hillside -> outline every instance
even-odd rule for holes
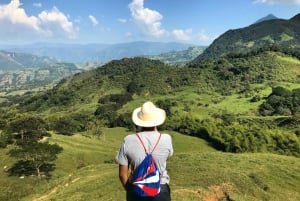
[[[55,63],[58,63],[58,60],[57,60],[47,57],[36,56],[31,54],[21,53],[12,52],[4,51],[0,51],[0,71],[6,71],[23,70],[27,68],[32,68],[49,67]]]
[[[298,135],[300,128],[298,124],[292,123],[298,121],[297,113],[299,106],[297,89],[300,88],[299,72],[300,64],[299,59],[281,52],[263,51],[247,55],[238,55],[213,61],[208,61],[184,67],[177,67],[165,64],[159,61],[142,58],[136,58],[116,60],[91,71],[80,73],[68,78],[64,79],[52,89],[35,95],[27,94],[26,100],[19,102],[18,110],[22,113],[37,114],[46,119],[52,129],[60,129],[60,123],[68,123],[62,132],[70,133],[89,129],[90,123],[97,125],[98,118],[104,121],[101,123],[108,127],[114,127],[118,126],[132,128],[130,113],[133,108],[146,99],[152,100],[167,109],[170,118],[165,127],[185,134],[197,136],[206,139],[218,150],[233,152],[249,152],[265,151],[290,155],[299,156],[300,152],[300,143]],[[278,97],[271,103],[262,107],[274,89],[279,86],[292,90],[295,95],[288,100]],[[270,109],[275,110],[270,117],[263,116],[261,110],[268,114]],[[287,142],[282,142],[278,135],[284,135]],[[270,131],[272,140],[268,139]],[[243,132],[249,133],[243,136]],[[256,137],[258,131],[260,137]],[[276,108],[278,104],[281,108]]]
[[[187,50],[175,51],[168,52],[157,55],[151,56],[146,56],[144,57],[152,59],[156,60],[159,60],[167,64],[177,65],[182,66],[192,61],[203,52],[206,47],[202,46],[196,46],[194,47],[189,47]]]
[[[232,54],[213,60],[206,60],[180,67],[166,64],[160,61],[139,57],[114,60],[97,68],[65,78],[52,88],[43,91],[27,93],[22,96],[11,97],[7,102],[2,102],[0,112],[0,154],[4,170],[0,174],[0,192],[6,192],[1,195],[0,200],[103,200],[123,200],[124,193],[118,180],[117,167],[113,159],[124,134],[137,131],[131,121],[131,111],[146,100],[151,100],[160,107],[165,109],[168,117],[164,125],[159,128],[171,132],[174,143],[175,153],[168,165],[170,174],[173,200],[243,200],[247,201],[272,200],[300,200],[299,187],[300,127],[299,121],[300,104],[300,59],[295,52],[286,52],[281,49],[266,48],[244,54]],[[58,143],[63,149],[55,163],[46,175],[51,175],[45,179],[38,179],[35,175],[28,177],[22,173],[28,168],[23,166],[12,176],[6,175],[17,159],[9,156],[8,152],[18,144],[13,144],[16,134],[23,135],[24,129],[30,122],[35,124],[25,129],[28,136],[39,134],[49,131],[52,136],[48,139],[50,143]]]
[[[235,200],[254,201],[267,200],[278,201],[282,200],[295,201],[300,199],[298,187],[300,183],[300,162],[297,158],[267,154],[229,154],[216,151],[209,147],[206,142],[200,139],[171,132],[175,153],[168,163],[168,171],[171,178],[172,200],[179,201],[202,200],[206,201],[228,199]],[[22,201],[75,200],[79,201],[89,200],[93,201],[100,200],[123,200],[125,195],[117,177],[118,167],[114,162],[114,156],[124,136],[129,132],[121,128],[104,129],[104,134],[99,138],[88,138],[78,134],[71,136],[65,136],[53,134],[50,139],[50,143],[57,143],[64,148],[56,162],[56,168],[52,175],[51,180],[39,180],[34,177],[16,178],[7,176],[4,170],[0,172],[0,189],[1,195],[0,200],[12,201],[17,199]],[[1,149],[0,154],[3,159],[1,165],[10,166],[12,162]]]
[[[261,52],[254,52],[248,55],[233,55],[217,60],[204,62],[179,68],[175,66],[165,64],[159,61],[142,58],[128,58],[112,61],[96,69],[85,72],[79,73],[71,77],[63,79],[60,83],[51,90],[45,92],[41,95],[28,100],[24,104],[24,108],[32,108],[32,110],[47,110],[55,107],[61,111],[71,105],[79,108],[85,105],[97,105],[99,98],[111,94],[133,93],[140,97],[146,96],[152,98],[166,95],[170,96],[188,89],[198,94],[224,95],[239,94],[240,97],[251,97],[269,88],[280,85],[285,86],[292,85],[299,86],[300,69],[300,64],[299,59],[290,55],[284,53],[271,51],[263,51]],[[65,100],[60,102],[56,98]]]
[[[27,89],[28,90],[36,88],[41,88],[49,86],[55,84],[63,78],[73,75],[80,72],[83,72],[84,70],[79,68],[75,65],[70,63],[54,63],[45,67],[43,66],[32,68],[26,68],[22,66],[17,67],[17,69],[13,70],[4,70],[0,72],[0,91],[8,92],[14,90],[23,89],[23,90]]]
[[[109,60],[127,57],[143,55],[149,58],[160,60],[168,64],[183,65],[191,61],[199,55],[203,51],[204,47],[190,47],[186,49],[189,46],[185,44],[169,43],[134,42],[136,43],[108,45],[102,45],[98,44],[90,45],[54,45],[46,44],[45,46],[36,44],[37,45],[26,47],[8,47],[8,49],[13,49],[17,52],[0,51],[0,91],[11,91],[12,89],[27,90],[38,88],[49,87],[64,78],[86,70],[92,69],[102,65]],[[61,60],[70,60],[74,62],[82,62],[77,64],[61,62]],[[31,52],[35,54],[23,53],[25,52]],[[52,57],[47,57],[43,55],[49,55]],[[102,60],[106,62],[96,62]],[[161,53],[165,51],[168,53]],[[58,58],[60,59],[54,59],[54,57]],[[156,56],[152,55],[160,54]]]
[[[48,85],[55,84],[63,78],[81,72],[85,70],[86,65],[82,65],[79,69],[75,64],[69,63],[62,63],[55,59],[48,57],[43,56],[43,57],[25,53],[21,53],[4,51],[0,51],[0,91],[9,91],[19,89],[30,89],[42,87],[46,87]]]
[[[299,14],[288,20],[278,19],[268,20],[253,24],[247,27],[233,30],[229,30],[216,39],[205,51],[194,60],[195,64],[196,62],[203,59],[216,58],[231,53],[244,53],[250,50],[254,50],[258,49],[262,47],[275,45],[283,47],[287,47],[292,48],[298,50],[300,49],[300,37],[298,33],[300,32],[300,14]]]

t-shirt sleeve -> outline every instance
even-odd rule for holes
[[[171,157],[172,156],[174,151],[173,148],[172,139],[170,135],[169,134],[170,144],[170,148],[169,157]]]
[[[122,143],[120,148],[115,157],[115,160],[118,164],[123,165],[128,165],[128,159],[126,154],[126,150],[125,141],[122,142],[124,143]]]

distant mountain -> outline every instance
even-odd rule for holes
[[[35,55],[23,53],[19,53],[6,51],[1,51],[0,49],[0,70],[8,71],[15,70],[21,70],[27,68],[33,68],[48,67],[52,65],[53,63],[57,63],[59,61],[48,57],[40,57]]]
[[[54,83],[60,80],[65,77],[72,75],[76,73],[84,71],[84,69],[80,68],[75,65],[71,63],[62,63],[57,60],[46,57],[40,57],[35,55],[29,54],[12,52],[4,51],[0,51],[0,89],[8,89],[12,88],[17,89],[21,88],[23,89],[27,88],[31,88],[43,86]]]
[[[0,51],[0,89],[21,88],[28,88],[44,86],[58,81],[73,74],[98,67],[104,64],[106,62],[94,62],[100,58],[100,57],[112,60],[117,60],[114,58],[123,58],[128,57],[141,56],[161,61],[170,64],[183,65],[191,61],[201,53],[205,47],[191,47],[186,44],[174,43],[160,43],[137,42],[133,43],[129,43],[110,45],[100,44],[82,45],[70,44],[66,45],[62,44],[35,44],[19,47],[15,46],[5,47],[9,49],[17,51]],[[66,62],[62,62],[68,59],[78,61],[87,60],[87,61],[75,64]],[[157,52],[167,52],[158,55],[152,56]]]
[[[268,15],[267,16],[260,19],[255,22],[255,23],[259,23],[265,21],[277,19],[280,19],[278,18],[272,14],[270,14]]]
[[[229,30],[223,34],[215,40],[213,42],[203,53],[196,58],[193,62],[196,62],[203,59],[216,58],[231,53],[244,53],[256,49],[267,46],[278,46],[291,48],[296,49],[300,49],[300,14],[299,14],[288,20],[281,19],[265,20],[261,22],[253,24],[247,27],[233,30]]]
[[[178,51],[174,51],[168,52],[153,56],[145,56],[148,58],[162,61],[163,63],[177,65],[182,66],[192,61],[193,60],[203,52],[206,47],[204,46],[196,46],[192,47],[187,48],[189,49]]]
[[[177,43],[171,42],[167,43],[155,42],[149,42],[139,41],[137,42],[126,43],[112,44],[85,44],[87,45],[79,44],[36,44],[21,46],[17,46],[3,47],[7,50],[17,52],[28,53],[40,56],[45,56],[66,62],[77,63],[86,62],[88,61],[105,62],[126,57],[143,56],[148,55],[158,55],[162,53],[173,51],[178,51],[185,50],[194,45],[190,44]]]

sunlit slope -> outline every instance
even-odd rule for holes
[[[214,150],[206,144],[203,140],[175,133],[171,133],[175,150],[174,155],[168,162],[168,169],[171,177],[172,201],[210,200],[225,199],[252,201],[267,200],[277,201],[286,200],[295,201],[300,199],[300,193],[298,187],[300,184],[300,162],[298,158],[268,154],[231,154],[219,152]],[[106,130],[102,136],[98,139],[75,135],[71,137],[66,136],[54,135],[51,139],[51,143],[57,143],[64,148],[57,161],[57,168],[52,175],[52,179],[42,185],[37,186],[33,193],[23,198],[22,201],[36,200],[62,200],[67,201],[82,200],[102,200],[123,201],[125,194],[118,180],[118,165],[114,163],[114,157],[119,146],[123,138],[128,132],[123,129],[116,128]]]
[[[195,59],[196,62],[202,59],[206,59],[217,58],[224,55],[234,52],[247,52],[251,49],[258,49],[262,47],[275,45],[276,46],[286,47],[295,49],[299,50],[300,44],[300,39],[299,35],[300,27],[300,13],[288,20],[278,19],[268,20],[253,24],[249,26],[241,28],[228,30],[215,40],[214,40],[212,44],[206,48],[204,52]]]

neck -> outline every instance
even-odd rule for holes
[[[157,131],[157,127],[142,127],[141,130],[144,131]]]

